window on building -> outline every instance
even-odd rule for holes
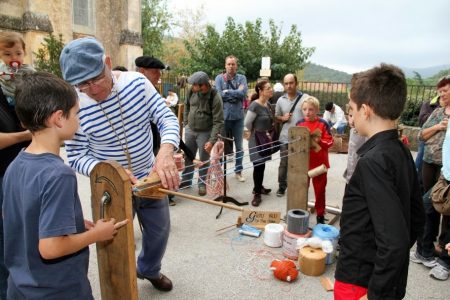
[[[95,0],[72,0],[73,22],[74,27],[74,31],[82,33],[90,34],[94,34],[95,29],[94,18],[94,4]]]

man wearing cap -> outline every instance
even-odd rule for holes
[[[179,128],[177,120],[155,89],[143,75],[136,72],[127,72],[111,71],[111,59],[105,53],[102,45],[96,39],[88,37],[75,40],[66,45],[61,53],[60,64],[63,77],[66,81],[76,87],[80,101],[80,109],[79,113],[80,125],[74,139],[66,142],[66,150],[70,166],[80,173],[89,176],[95,165],[101,161],[114,160],[120,163],[126,170],[132,182],[136,182],[136,178],[145,178],[153,169],[159,176],[163,186],[173,190],[179,187],[179,175],[172,155],[179,142]],[[162,259],[167,245],[170,226],[170,218],[167,198],[158,202],[133,196],[133,205],[143,229],[142,236],[142,249],[137,261],[137,278],[148,279],[158,290],[167,291],[172,290],[172,282],[160,272]],[[152,151],[153,146],[150,125],[151,120],[158,125],[161,135],[161,147],[156,159]]]
[[[225,73],[217,75],[215,79],[215,87],[222,97],[224,109],[224,131],[227,136],[234,138],[236,150],[235,177],[239,181],[244,183],[245,179],[242,175],[243,147],[244,114],[243,103],[247,96],[247,92],[248,88],[247,84],[247,80],[245,76],[241,74],[237,74],[238,60],[235,56],[231,55],[226,57],[225,62]]]
[[[141,56],[135,59],[135,63],[138,72],[143,74],[153,85],[159,94],[161,94],[158,88],[158,84],[162,74],[161,70],[165,69],[165,65],[158,59],[150,56]],[[158,128],[155,123],[151,122],[151,126],[153,137],[153,151],[155,155],[157,154],[160,146],[161,140]]]
[[[223,113],[222,100],[219,93],[210,86],[208,75],[204,72],[200,71],[192,74],[188,79],[188,83],[192,85],[192,90],[185,104],[184,114],[185,136],[185,144],[194,154],[199,151],[200,160],[204,162],[209,160],[209,154],[214,144],[217,140],[217,136],[222,130],[224,120]],[[186,167],[182,174],[182,180],[181,187],[187,187],[192,185],[193,171],[194,171],[193,162],[188,158],[186,158]],[[207,162],[199,171],[199,195],[204,196],[206,192],[205,180],[209,164]]]
[[[161,72],[166,68],[164,64],[158,59],[150,56],[141,56],[135,59],[135,64],[137,68],[138,72],[142,73],[156,88],[162,74]]]

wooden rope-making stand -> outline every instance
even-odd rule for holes
[[[133,222],[131,222],[119,230],[117,236],[111,241],[96,243],[100,285],[102,299],[109,300],[120,300],[125,299],[138,300],[134,235]],[[104,161],[96,165],[90,175],[92,212],[94,222],[103,218],[115,218],[116,220],[133,219],[132,196],[133,185],[123,167],[115,161]],[[310,131],[305,127],[294,127],[289,130],[290,141],[288,148],[289,153],[288,168],[288,186],[295,187],[287,190],[287,203],[286,212],[292,209],[300,209],[307,210],[309,205],[314,207],[314,203],[308,203],[308,174],[310,143]],[[244,212],[243,208],[238,206],[219,202],[179,192],[170,191],[162,188],[157,178],[146,178],[137,184],[140,188],[136,195],[142,197],[149,196],[161,198],[169,194],[188,199],[202,202]],[[337,219],[340,213],[339,209],[327,207],[325,211],[337,215],[332,221]]]

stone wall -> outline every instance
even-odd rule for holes
[[[113,65],[121,65],[134,70],[134,59],[142,54],[141,19],[140,15],[141,9],[139,0],[99,0],[95,1],[93,26],[88,28],[73,25],[72,0],[1,0],[0,5],[0,31],[9,30],[19,32],[23,34],[26,45],[27,56],[25,58],[26,63],[32,64],[35,58],[33,53],[39,49],[44,38],[52,31],[57,37],[61,33],[65,44],[74,39],[88,35],[95,36],[104,46],[107,54],[112,57]]]

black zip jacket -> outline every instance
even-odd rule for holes
[[[357,152],[360,157],[354,173],[345,190],[341,220],[340,243],[340,252],[335,274],[335,278],[340,281],[368,288],[368,299],[402,299],[405,295],[409,262],[409,250],[423,230],[425,219],[423,204],[421,198],[415,166],[409,150],[399,141],[397,130],[389,130],[378,133],[368,140]]]

